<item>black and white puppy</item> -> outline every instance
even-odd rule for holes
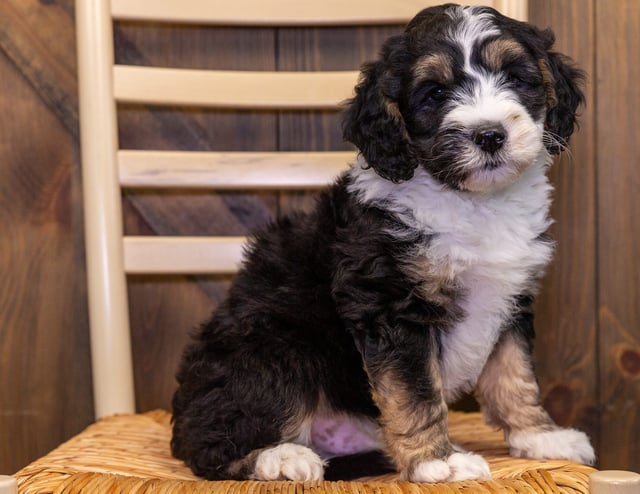
[[[322,480],[326,458],[373,450],[383,450],[405,479],[422,482],[489,478],[489,467],[482,457],[453,448],[447,433],[447,404],[463,392],[474,390],[489,422],[503,429],[513,455],[537,458],[563,458],[591,464],[595,452],[582,432],[557,427],[542,407],[531,361],[532,307],[537,282],[552,255],[553,245],[547,238],[551,187],[545,175],[553,156],[563,149],[574,128],[576,110],[583,101],[581,74],[567,58],[551,51],[554,34],[510,19],[489,8],[447,5],[420,11],[403,33],[386,41],[379,60],[365,65],[354,98],[349,101],[344,123],[344,137],[360,149],[360,159],[327,190],[322,193],[313,212],[279,220],[254,236],[227,298],[186,351],[178,373],[179,386],[173,401],[173,454],[205,478]]]

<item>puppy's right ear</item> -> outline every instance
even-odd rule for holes
[[[401,84],[400,79],[392,73],[390,60],[394,54],[405,52],[404,41],[400,36],[390,40],[385,46],[381,60],[364,65],[359,82],[355,89],[355,97],[348,101],[343,121],[343,133],[344,139],[356,145],[369,166],[384,178],[394,182],[398,182],[411,179],[417,164],[405,123],[397,102]]]
[[[548,87],[548,112],[544,128],[556,138],[546,144],[548,151],[552,154],[559,154],[567,144],[576,126],[576,110],[586,102],[583,90],[586,77],[585,73],[575,67],[573,63],[568,57],[549,51],[546,55],[546,59],[541,62],[543,76]]]

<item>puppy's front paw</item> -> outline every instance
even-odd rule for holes
[[[539,432],[513,432],[508,439],[512,456],[542,459],[565,459],[591,465],[595,462],[595,453],[586,434],[574,429],[561,429]]]
[[[413,482],[425,482],[434,483],[446,481],[451,474],[451,468],[445,460],[432,460],[430,461],[424,461],[420,463],[413,469],[409,475],[409,480]]]
[[[290,443],[284,443],[277,446],[265,450],[260,453],[256,460],[255,469],[252,478],[259,480],[277,480],[286,479],[295,481],[322,480],[324,472],[324,463],[318,455],[309,448],[301,445]]]
[[[465,453],[455,452],[447,460],[451,470],[451,476],[448,480],[452,481],[473,480],[487,480],[491,478],[489,466],[485,459],[482,456],[470,453]]]
[[[434,460],[421,462],[415,467],[409,476],[409,480],[416,482],[429,482],[434,483],[448,481],[477,480],[485,480],[491,478],[489,467],[487,463],[481,456],[469,453],[455,452],[444,460]]]

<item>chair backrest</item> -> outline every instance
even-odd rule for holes
[[[199,106],[221,109],[338,110],[340,103],[351,95],[358,76],[357,67],[350,71],[316,72],[291,72],[196,70],[114,65],[113,22],[119,20],[208,24],[219,26],[318,26],[403,24],[423,8],[439,1],[411,0],[237,0],[229,2],[210,0],[76,0],[76,8],[84,207],[95,412],[97,417],[118,413],[131,413],[135,410],[132,361],[128,316],[126,275],[136,273],[233,273],[240,262],[243,238],[237,237],[144,237],[123,235],[121,196],[123,188],[293,189],[320,187],[330,182],[354,158],[354,152],[204,152],[125,150],[118,148],[117,103]],[[526,0],[465,1],[465,3],[492,5],[508,15],[522,19],[526,17]]]

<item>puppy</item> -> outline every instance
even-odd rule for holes
[[[482,457],[454,448],[447,435],[447,405],[461,393],[474,390],[489,423],[501,427],[514,456],[565,459],[593,463],[594,452],[583,432],[557,427],[540,404],[539,390],[532,370],[533,302],[537,282],[552,255],[553,246],[547,236],[551,187],[545,175],[554,154],[561,152],[574,129],[576,110],[583,101],[581,74],[567,58],[551,51],[553,34],[503,16],[493,9],[447,5],[422,10],[402,32],[385,43],[379,60],[365,65],[344,119],[344,136],[361,151],[357,162],[319,197],[314,212],[279,219],[253,237],[227,298],[185,352],[178,374],[179,387],[173,401],[173,454],[206,479],[321,480],[327,458],[377,450],[383,451],[406,480],[423,482],[490,478],[489,467]]]

